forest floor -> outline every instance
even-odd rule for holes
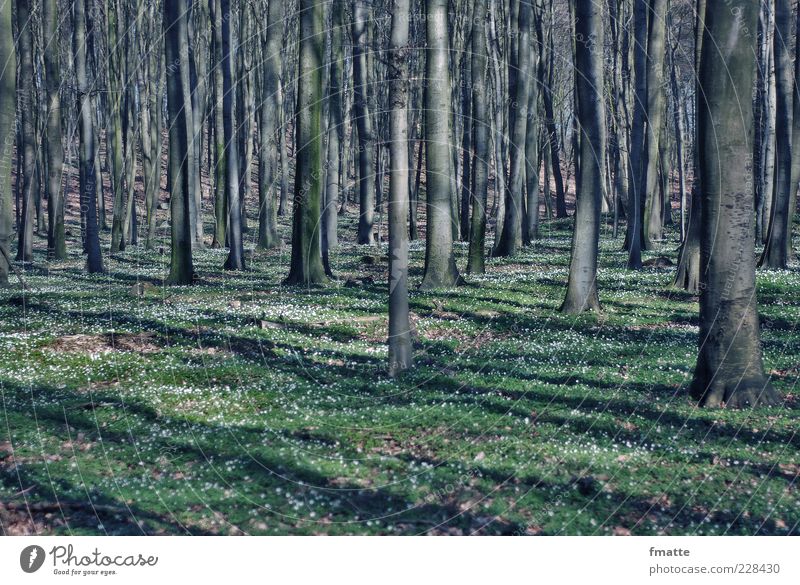
[[[733,411],[697,409],[687,393],[697,346],[697,298],[670,287],[675,268],[650,266],[641,272],[627,272],[621,245],[604,225],[599,283],[603,314],[576,317],[558,314],[566,283],[570,243],[568,222],[543,223],[542,239],[512,260],[490,260],[486,276],[467,276],[467,285],[448,291],[410,293],[416,336],[416,368],[398,381],[386,377],[386,251],[345,242],[330,258],[337,279],[321,289],[283,287],[289,261],[288,247],[252,254],[253,231],[247,234],[249,271],[239,274],[222,271],[225,250],[196,251],[197,286],[162,287],[169,256],[135,247],[105,260],[107,275],[87,276],[73,235],[68,262],[46,263],[43,240],[37,240],[36,262],[26,270],[27,292],[16,286],[0,292],[0,526],[5,534],[794,534],[800,533],[800,403],[796,386],[800,361],[800,271],[758,271],[759,297],[766,368],[785,399],[784,408]],[[412,242],[412,285],[421,281],[425,242]],[[677,238],[673,230],[661,248],[645,256],[676,258]],[[342,219],[341,234],[354,233],[352,212]],[[466,243],[457,243],[459,267],[465,266]],[[288,221],[281,221],[283,237],[288,241]]]

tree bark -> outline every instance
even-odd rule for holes
[[[321,248],[320,209],[324,176],[322,172],[322,112],[323,90],[322,69],[324,37],[322,4],[316,0],[299,0],[300,20],[300,51],[297,90],[295,145],[296,162],[293,211],[292,249],[290,271],[286,280],[287,284],[311,286],[323,283],[327,280],[322,260]]]
[[[186,12],[186,0],[170,0],[163,3],[163,22],[166,62],[174,65],[167,77],[167,105],[169,116],[169,154],[171,231],[171,256],[170,271],[167,280],[168,284],[183,285],[191,284],[193,279],[192,250],[193,235],[191,225],[190,200],[193,196],[190,190],[190,175],[193,171],[189,137],[193,130],[193,122],[191,118],[191,109],[187,109],[187,97],[185,92],[189,89],[188,59],[180,57],[182,52],[187,54],[188,34]]]
[[[471,51],[473,124],[473,143],[475,151],[473,170],[472,199],[472,211],[467,272],[471,274],[483,274],[485,270],[485,240],[487,216],[489,158],[489,139],[488,135],[489,117],[486,90],[487,49],[486,26],[484,21],[486,10],[486,0],[474,0],[472,40]]]
[[[393,0],[393,9],[390,42],[389,82],[390,86],[390,177],[389,200],[389,328],[388,335],[389,357],[389,375],[396,376],[412,366],[412,346],[409,316],[408,287],[408,232],[407,223],[410,179],[408,137],[408,107],[409,85],[408,73],[410,0]]]
[[[102,255],[101,255],[97,217],[97,205],[93,119],[86,63],[87,57],[87,41],[86,36],[87,20],[91,19],[91,13],[85,13],[85,0],[74,0],[73,7],[74,12],[73,25],[73,51],[75,63],[75,72],[80,112],[80,202],[85,215],[85,246],[87,254],[87,273],[103,273]]]
[[[789,45],[791,33],[791,0],[775,0],[775,21],[776,25],[774,39],[776,97],[775,150],[776,154],[774,194],[766,243],[758,266],[784,270],[788,265],[788,237],[791,226],[789,208],[792,190],[798,187],[792,184],[792,106],[793,84]]]
[[[577,314],[587,310],[600,311],[600,306],[596,284],[601,205],[603,195],[606,133],[605,126],[603,56],[602,46],[603,32],[602,9],[600,3],[572,0],[574,9],[576,48],[576,88],[578,107],[580,162],[577,176],[575,226],[573,232],[572,251],[566,297],[561,307],[562,313]]]
[[[450,124],[448,41],[447,0],[426,0],[427,15],[426,22],[427,55],[426,68],[427,87],[425,101],[427,220],[425,270],[421,288],[430,289],[455,286],[460,280],[453,251],[453,224],[450,175],[451,171]]]
[[[61,186],[63,169],[64,153],[62,142],[60,87],[61,83],[59,62],[60,36],[58,20],[57,0],[43,0],[44,47],[44,59],[46,79],[47,117],[46,133],[48,224],[48,257],[57,260],[64,260],[67,256],[65,239],[63,191]]]
[[[12,160],[14,155],[16,103],[16,59],[13,39],[12,14],[11,2],[7,1],[0,4],[0,63],[5,64],[0,69],[0,287],[8,287],[10,263],[9,245],[12,235],[14,216],[13,208],[14,200],[11,180]]]
[[[358,244],[373,244],[372,234],[374,219],[375,198],[374,141],[368,93],[369,89],[367,59],[367,24],[369,20],[369,11],[365,0],[355,0],[353,10],[352,36],[353,40],[353,67],[356,125],[358,133],[359,201],[360,211],[358,229]]]
[[[691,388],[692,396],[704,406],[744,407],[777,404],[778,397],[763,372],[755,286],[752,166],[753,110],[749,107],[754,81],[755,33],[759,6],[749,0],[733,0],[729,3],[708,2],[705,16],[705,29],[700,74],[700,107],[698,113],[702,208],[700,326],[698,359]]]

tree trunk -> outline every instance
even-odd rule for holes
[[[665,101],[665,93],[663,85],[666,42],[667,0],[649,0],[648,12],[649,18],[649,28],[647,46],[646,77],[647,96],[646,111],[646,129],[644,141],[644,154],[645,158],[642,162],[640,184],[644,189],[644,213],[642,243],[644,249],[652,249],[656,240],[661,240],[663,223],[663,205],[658,194],[658,171],[660,159],[661,137],[664,123]]]
[[[323,283],[327,280],[321,256],[320,211],[324,176],[322,172],[322,105],[323,97],[322,60],[324,40],[322,4],[317,0],[299,0],[300,20],[299,36],[300,40],[300,51],[297,90],[295,145],[296,162],[293,211],[292,250],[290,271],[285,283],[309,286]]]
[[[698,358],[691,389],[692,396],[704,406],[746,407],[779,403],[776,395],[763,371],[755,287],[752,164],[753,112],[751,107],[739,107],[743,102],[749,105],[754,81],[755,34],[759,6],[750,0],[733,0],[726,3],[708,1],[700,74],[700,107],[698,113],[702,207],[700,325]]]
[[[85,235],[87,258],[87,270],[90,274],[103,272],[102,255],[101,255],[97,217],[97,208],[93,118],[91,108],[90,85],[88,80],[86,64],[87,56],[87,20],[91,18],[91,12],[86,13],[84,0],[74,0],[73,7],[74,12],[73,25],[73,51],[75,63],[75,72],[80,110],[80,198],[81,206],[85,211]]]
[[[191,227],[190,200],[193,196],[189,189],[192,166],[189,135],[193,132],[193,123],[191,119],[191,110],[186,108],[187,101],[185,92],[189,89],[188,59],[181,57],[182,51],[187,53],[188,35],[186,9],[186,0],[171,0],[164,2],[163,23],[166,62],[173,65],[167,80],[167,105],[169,117],[169,157],[168,170],[170,174],[171,250],[170,272],[167,280],[168,284],[183,285],[191,284],[193,279],[192,250],[193,233]]]
[[[64,260],[67,256],[65,240],[64,213],[64,203],[62,187],[62,178],[64,155],[62,141],[60,89],[61,83],[59,62],[60,36],[58,22],[57,0],[43,0],[44,56],[46,79],[47,105],[46,146],[47,162],[48,240],[48,257],[57,260]]]
[[[453,224],[450,175],[451,171],[450,122],[448,43],[447,0],[426,0],[427,13],[426,24],[427,53],[426,66],[426,78],[428,82],[425,99],[427,227],[426,232],[426,246],[425,271],[421,288],[430,289],[455,286],[460,280],[453,251]]]
[[[577,314],[587,310],[599,311],[600,307],[596,284],[601,207],[603,194],[605,154],[605,127],[603,57],[602,46],[603,32],[602,9],[600,3],[572,0],[574,8],[575,28],[575,38],[585,40],[576,42],[576,90],[578,106],[580,163],[576,180],[576,208],[569,276],[566,297],[560,311],[570,314]]]
[[[342,84],[344,72],[343,32],[345,24],[344,15],[344,0],[334,0],[332,8],[331,51],[328,92],[328,112],[329,120],[327,132],[328,137],[327,152],[325,200],[323,207],[323,216],[326,250],[338,247],[338,211],[341,187],[340,182],[342,160],[340,156],[345,133],[343,110],[343,89]]]
[[[228,214],[227,191],[227,156],[224,108],[224,99],[225,91],[224,87],[223,30],[223,16],[221,0],[213,0],[213,14],[212,18],[214,66],[214,95],[213,112],[214,134],[214,198],[215,227],[212,247],[219,248],[225,246],[227,235]]]
[[[221,0],[222,38],[223,105],[224,144],[228,147],[225,155],[226,163],[226,197],[228,216],[228,232],[229,254],[224,265],[226,270],[241,270],[245,268],[243,247],[239,171],[239,163],[236,132],[234,107],[236,96],[236,88],[233,83],[234,73],[234,42],[230,0]]]
[[[353,10],[352,36],[353,40],[353,66],[356,125],[358,133],[359,189],[359,198],[360,212],[358,228],[358,244],[373,244],[372,234],[374,219],[375,195],[374,142],[368,93],[369,89],[367,58],[367,25],[370,15],[365,0],[355,0]]]
[[[11,1],[5,1],[0,6],[0,63],[5,64],[0,69],[0,287],[8,287],[10,263],[9,245],[13,228],[13,195],[11,179],[12,161],[14,154],[16,103],[16,59],[13,39],[12,14]]]
[[[694,147],[692,163],[694,177],[689,214],[688,228],[680,249],[679,262],[674,283],[675,286],[694,294],[699,293],[701,255],[700,250],[702,202],[700,182],[699,139],[699,129],[695,121],[694,136]],[[699,80],[704,31],[703,20],[706,9],[707,0],[699,0],[696,7],[695,54],[695,79]],[[695,96],[695,113],[700,111],[700,90],[696,87]]]
[[[792,189],[796,190],[796,185],[792,185],[792,106],[793,84],[789,45],[791,33],[791,0],[775,0],[775,21],[776,25],[774,39],[776,106],[775,133],[776,137],[775,150],[776,154],[774,194],[767,238],[759,265],[775,269],[785,269],[788,265],[788,237],[791,227],[789,207]]]
[[[390,178],[389,201],[389,325],[388,338],[390,375],[395,376],[410,368],[412,364],[412,346],[409,316],[408,287],[408,236],[407,223],[410,179],[408,137],[408,107],[409,85],[408,73],[410,0],[393,0],[393,8],[390,47],[389,81],[390,85]]]
[[[511,120],[511,147],[510,174],[505,195],[505,216],[502,233],[494,251],[496,256],[514,256],[522,245],[523,193],[525,185],[525,169],[526,135],[532,70],[531,65],[530,34],[531,12],[531,3],[525,0],[519,4],[518,27],[517,60],[520,73],[515,76],[513,105]]]
[[[489,160],[489,142],[488,131],[489,117],[486,92],[487,44],[484,19],[486,11],[486,0],[474,0],[471,58],[472,77],[473,141],[475,152],[473,169],[471,229],[467,270],[468,274],[483,274],[485,270],[484,256],[487,213]]]
[[[34,116],[36,98],[33,85],[34,79],[33,61],[31,0],[17,0],[18,49],[19,69],[19,110],[21,118],[22,152],[22,200],[18,238],[17,260],[27,262],[33,261],[33,243],[35,199],[36,143],[35,121]]]

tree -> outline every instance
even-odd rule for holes
[[[700,73],[700,98],[698,111],[700,178],[702,205],[701,236],[701,276],[699,352],[691,388],[692,396],[705,406],[743,407],[776,404],[780,400],[763,372],[755,285],[753,193],[751,172],[753,128],[753,111],[750,105],[755,69],[755,33],[759,6],[749,0],[733,0],[727,3],[708,2],[704,19],[705,27]]]
[[[408,292],[408,229],[407,225],[410,181],[408,135],[408,107],[409,85],[408,73],[410,0],[393,0],[389,72],[391,110],[390,115],[390,166],[389,220],[389,373],[394,376],[412,366],[412,348],[409,315]]]
[[[340,185],[342,170],[341,146],[345,136],[343,102],[344,50],[343,41],[345,0],[333,0],[332,6],[331,51],[328,81],[328,115],[325,198],[323,208],[324,250],[338,247],[338,238],[337,234]]]
[[[797,191],[797,184],[792,182],[792,104],[793,86],[791,62],[789,47],[791,32],[791,0],[775,0],[775,31],[774,40],[776,105],[775,148],[776,153],[774,193],[766,244],[758,265],[776,269],[785,269],[788,265],[789,238],[791,229],[791,215],[794,211],[789,209],[792,190]]]
[[[489,151],[488,126],[489,122],[486,91],[487,41],[485,30],[485,22],[478,16],[486,14],[486,0],[475,0],[473,15],[472,36],[471,42],[472,96],[473,118],[472,122],[474,153],[472,196],[472,212],[467,272],[471,274],[483,274],[485,270],[484,255],[487,214],[486,208],[488,199],[488,162]]]
[[[259,193],[259,208],[258,247],[262,249],[268,249],[278,245],[276,195],[276,182],[279,146],[279,129],[280,95],[279,91],[281,59],[280,50],[283,34],[283,2],[269,1],[267,23],[262,32],[262,57],[261,61],[262,75],[262,93],[260,108]]]
[[[0,287],[7,287],[10,264],[9,243],[12,235],[13,213],[13,202],[11,176],[15,132],[16,74],[16,60],[12,29],[12,16],[11,1],[0,2],[0,61],[3,65],[0,69]]]
[[[517,55],[516,62],[519,69],[515,74],[514,95],[509,117],[511,126],[510,176],[506,188],[505,217],[501,236],[493,253],[498,256],[514,256],[522,244],[523,190],[525,185],[526,135],[529,114],[528,110],[532,76],[530,34],[532,9],[530,0],[521,0],[519,4],[518,21]]]
[[[296,159],[292,237],[292,249],[290,271],[285,283],[310,286],[323,283],[327,280],[322,261],[320,231],[320,210],[324,175],[322,171],[322,105],[323,91],[322,68],[323,40],[323,6],[318,0],[299,0],[300,25],[299,29],[300,49],[297,90],[295,145]]]
[[[225,195],[227,205],[229,254],[224,265],[225,270],[241,270],[245,268],[242,232],[242,210],[240,198],[239,160],[236,135],[234,105],[237,90],[233,83],[235,65],[233,51],[234,43],[230,0],[221,0],[220,5],[221,10],[223,94],[223,118],[226,172],[225,177],[226,190]]]
[[[642,246],[646,249],[652,249],[655,241],[661,239],[663,220],[663,205],[659,197],[658,182],[658,172],[665,108],[665,92],[663,87],[666,40],[667,0],[648,0],[648,13],[649,21],[646,60],[646,120],[644,140],[644,157],[640,169],[641,177],[639,183],[643,189],[644,207]]]
[[[103,272],[97,216],[97,203],[93,120],[92,107],[86,64],[87,58],[87,45],[86,38],[87,20],[91,19],[91,13],[85,12],[85,0],[73,0],[73,53],[75,64],[75,72],[80,112],[80,166],[79,177],[81,206],[85,216],[85,249],[87,253],[87,270],[90,274]]]
[[[125,34],[124,10],[120,0],[112,0],[107,3],[106,15],[108,78],[108,95],[106,101],[108,105],[107,118],[109,127],[107,132],[108,146],[108,165],[110,169],[113,200],[112,217],[111,254],[125,249],[126,242],[123,236],[123,226],[127,204],[124,187],[124,158],[123,151],[125,142],[123,124],[123,95],[126,89],[124,43],[122,38]]]
[[[189,71],[185,68],[186,60],[180,57],[181,52],[187,53],[188,35],[186,19],[187,7],[184,0],[171,0],[163,3],[163,21],[166,62],[173,64],[173,69],[167,77],[167,105],[169,116],[169,154],[171,230],[171,258],[170,271],[167,281],[171,284],[182,285],[191,284],[193,279],[192,252],[192,235],[190,212],[190,200],[192,196],[189,188],[191,167],[189,135],[193,130],[191,111],[186,108],[186,92],[189,86]]]
[[[64,153],[62,144],[60,88],[61,84],[59,62],[60,39],[57,9],[57,0],[43,0],[44,47],[44,59],[46,79],[47,109],[46,137],[48,222],[48,256],[57,260],[63,260],[67,256],[65,240],[64,217],[64,205],[61,186]]]
[[[448,56],[447,0],[426,0],[427,13],[426,22],[426,35],[427,43],[425,108],[427,217],[425,271],[421,287],[427,289],[456,286],[460,280],[453,252],[453,224],[450,175],[451,171],[450,123],[451,119],[449,97],[450,86]]]
[[[694,172],[694,181],[691,198],[688,226],[685,237],[680,249],[678,265],[674,285],[696,295],[699,291],[700,267],[701,205],[699,174],[699,160],[697,128],[695,123],[695,142],[692,161]],[[705,13],[706,0],[697,0],[695,20],[696,24],[695,41],[695,79],[699,79],[700,59],[702,53],[703,27],[702,18]],[[698,111],[700,92],[695,91],[695,111]]]
[[[358,229],[358,244],[371,244],[374,219],[375,196],[374,147],[374,140],[369,102],[368,72],[366,51],[367,41],[367,26],[370,14],[365,0],[354,0],[352,29],[353,47],[354,104],[359,145],[358,152],[359,178],[359,201],[360,211]]]
[[[562,312],[576,314],[588,310],[600,311],[600,307],[596,284],[601,204],[603,195],[606,133],[605,124],[603,58],[602,50],[598,45],[604,37],[601,5],[597,2],[583,2],[579,0],[571,0],[574,6],[576,49],[576,84],[579,130],[580,164],[577,176],[575,226],[573,231],[572,252],[566,297],[561,307]]]
[[[642,266],[641,254],[642,248],[642,203],[645,186],[643,182],[645,135],[647,92],[647,49],[648,13],[647,0],[634,0],[634,70],[635,86],[634,107],[630,141],[629,200],[627,214],[628,218],[625,244],[629,253],[627,267],[633,270],[641,270]]]
[[[36,184],[36,147],[35,98],[32,35],[33,22],[31,11],[31,0],[17,0],[18,49],[19,69],[19,109],[22,120],[21,124],[22,148],[22,207],[19,222],[17,260],[28,262],[33,261],[34,206],[35,190],[38,188]]]

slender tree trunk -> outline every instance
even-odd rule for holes
[[[447,0],[426,0],[427,15],[426,24],[427,53],[426,66],[426,78],[428,82],[425,99],[427,221],[425,271],[421,287],[427,289],[455,286],[460,280],[453,251],[453,237],[450,175],[451,171],[450,122],[448,44]]]
[[[323,6],[318,0],[299,0],[300,22],[299,34],[300,50],[297,91],[295,145],[296,168],[293,213],[292,250],[290,271],[285,283],[309,286],[323,283],[327,280],[322,260],[320,219],[323,184],[322,161],[322,114],[323,90],[322,69],[324,37],[323,26]]]
[[[11,179],[16,129],[15,125],[16,109],[16,58],[12,30],[12,9],[10,0],[0,3],[0,63],[4,64],[0,69],[0,287],[9,286],[9,277],[10,262],[9,245],[12,234],[14,217],[13,206],[14,202]]]
[[[787,239],[790,229],[789,207],[792,190],[797,188],[792,183],[792,109],[793,83],[789,46],[791,31],[791,0],[775,0],[775,21],[776,25],[774,39],[776,97],[775,150],[776,154],[774,195],[766,244],[758,265],[775,269],[785,269],[788,265],[788,244]]]
[[[353,10],[352,36],[353,40],[353,66],[356,125],[358,133],[359,195],[360,212],[358,230],[358,244],[369,244],[373,242],[372,237],[375,201],[374,141],[368,95],[369,91],[367,59],[367,44],[369,13],[365,0],[355,0]]]
[[[80,109],[80,201],[85,214],[85,234],[87,258],[87,270],[90,274],[103,272],[102,255],[101,255],[97,217],[97,207],[93,119],[91,108],[90,87],[88,79],[86,63],[87,59],[87,20],[91,18],[91,13],[86,13],[84,0],[73,0],[73,47],[77,93]]]
[[[230,0],[221,0],[222,38],[223,102],[224,143],[226,147],[226,197],[229,222],[228,231],[229,254],[223,267],[228,270],[241,270],[245,269],[242,232],[242,211],[240,199],[239,160],[238,154],[236,132],[234,125],[236,119],[234,109],[237,90],[233,83],[234,73],[234,40],[231,13]]]
[[[389,81],[390,85],[390,166],[389,215],[389,328],[388,335],[390,375],[395,376],[412,367],[412,347],[409,316],[408,287],[408,237],[407,222],[410,178],[409,174],[408,113],[409,81],[408,77],[410,0],[393,0],[393,8],[390,47]]]
[[[344,136],[343,95],[344,56],[343,47],[344,25],[344,0],[334,0],[332,8],[331,51],[328,92],[329,111],[326,175],[325,201],[323,208],[323,215],[326,249],[332,249],[338,246],[337,228],[341,186],[340,182],[342,158],[341,153]]]
[[[113,199],[112,215],[111,254],[124,250],[126,243],[123,237],[123,226],[127,205],[124,188],[123,125],[122,121],[125,85],[123,69],[124,45],[119,33],[124,31],[122,8],[120,0],[112,0],[107,3],[107,50],[108,70],[107,150]]]
[[[33,242],[35,200],[36,144],[35,120],[34,115],[36,99],[33,86],[34,76],[33,60],[31,0],[17,0],[18,49],[19,69],[19,111],[21,118],[21,124],[22,176],[22,201],[20,219],[18,230],[18,247],[16,259],[20,261],[29,262],[33,261]]]
[[[468,274],[483,274],[485,270],[484,255],[487,217],[489,158],[489,139],[488,134],[489,116],[486,91],[487,45],[484,17],[486,10],[486,0],[474,0],[471,54],[473,123],[472,128],[474,136],[473,141],[475,152],[473,172],[471,229],[467,270]]]
[[[213,15],[212,20],[214,65],[214,94],[213,113],[215,152],[214,167],[214,201],[215,227],[212,247],[219,248],[225,246],[227,237],[228,209],[227,195],[228,191],[227,176],[227,147],[224,116],[224,99],[225,91],[224,87],[223,30],[222,0],[213,0]]]
[[[693,294],[699,293],[701,256],[700,252],[702,205],[702,201],[700,181],[699,140],[699,128],[695,121],[694,151],[693,156],[693,172],[694,178],[692,190],[687,233],[680,250],[680,258],[675,278],[674,285]],[[698,0],[696,8],[695,59],[695,79],[699,80],[701,57],[703,49],[704,26],[703,19],[706,9],[707,0]],[[699,86],[695,93],[695,111],[697,116],[701,106]]]
[[[600,311],[600,306],[596,285],[601,205],[603,195],[606,133],[605,127],[603,57],[602,45],[603,33],[602,6],[598,3],[573,0],[576,39],[585,39],[576,43],[576,89],[578,106],[580,162],[576,185],[576,209],[569,277],[566,296],[560,310],[566,313],[577,314],[587,310]]]
[[[663,222],[663,206],[658,193],[658,173],[665,107],[665,93],[663,84],[664,74],[664,59],[666,47],[666,25],[668,0],[648,0],[649,31],[647,45],[646,78],[647,91],[645,145],[644,154],[645,158],[642,162],[640,184],[644,189],[644,212],[642,246],[646,249],[652,249],[657,241],[661,239]]]
[[[283,25],[284,7],[282,2],[269,2],[267,18],[267,25],[262,32],[262,97],[260,105],[259,193],[259,215],[258,248],[267,249],[277,246],[279,242],[277,228],[277,181],[279,160],[280,122],[280,110],[279,91],[281,60],[280,50],[283,37]]]
[[[57,260],[64,260],[67,256],[65,239],[63,192],[61,186],[62,180],[64,153],[62,141],[60,89],[61,83],[59,61],[60,38],[58,22],[57,0],[43,0],[44,47],[44,56],[46,79],[47,103],[47,122],[46,131],[47,165],[48,237],[48,257]]]
[[[777,404],[779,400],[763,370],[755,286],[752,163],[753,115],[752,107],[739,107],[750,102],[754,80],[755,34],[759,6],[749,0],[733,0],[728,3],[708,2],[705,17],[705,29],[700,74],[700,107],[698,112],[702,206],[700,324],[698,359],[691,388],[692,396],[705,406],[741,407]]]
[[[171,240],[171,257],[170,272],[166,282],[182,286],[191,284],[193,279],[192,250],[193,235],[191,226],[190,201],[193,196],[190,191],[190,175],[193,171],[189,137],[193,129],[191,110],[186,107],[188,100],[185,92],[190,90],[188,60],[181,53],[188,57],[187,0],[170,0],[164,3],[163,21],[166,61],[174,66],[167,78],[167,104],[169,115],[169,160],[168,169],[171,176],[170,182]]]
[[[505,217],[501,235],[494,252],[498,256],[514,256],[522,245],[523,202],[523,192],[525,185],[525,162],[529,99],[532,75],[530,42],[531,4],[528,0],[519,3],[518,26],[517,60],[519,71],[515,76],[513,104],[515,106],[512,111],[511,148],[510,174],[505,195]]]

